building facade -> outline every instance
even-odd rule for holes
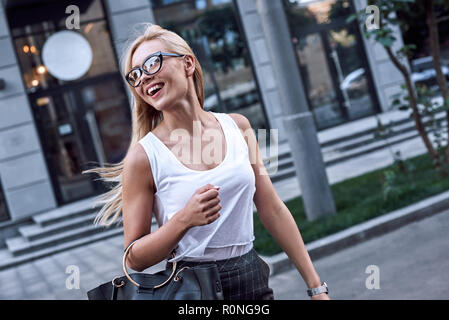
[[[202,65],[205,77],[205,109],[228,113],[235,112],[246,115],[255,129],[279,129],[279,143],[285,142],[278,85],[274,79],[272,63],[276,50],[269,50],[262,29],[256,0],[76,0],[64,1],[34,0],[1,0],[0,8],[0,223],[26,220],[32,215],[105,192],[107,188],[90,176],[80,174],[84,169],[121,161],[127,152],[131,134],[131,99],[120,71],[120,61],[125,47],[134,36],[138,23],[149,22],[159,24],[178,33],[192,46]],[[388,110],[392,96],[400,90],[401,78],[380,46],[365,39],[357,23],[347,24],[346,19],[352,12],[366,8],[366,0],[284,0],[284,7],[298,64],[291,68],[299,68],[310,109],[314,115],[317,128],[324,129]],[[79,11],[79,26],[68,30],[68,23],[73,12],[71,5]],[[75,44],[80,48],[74,56],[69,46]]]

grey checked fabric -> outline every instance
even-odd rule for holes
[[[213,261],[218,267],[225,300],[274,300],[273,290],[268,287],[269,274],[270,270],[268,265],[260,258],[253,248],[249,252],[241,256],[229,259]],[[210,263],[212,262],[206,262],[178,261],[178,269],[187,266],[193,266]],[[171,268],[171,263],[167,263],[167,268]]]

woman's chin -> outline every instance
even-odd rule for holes
[[[166,103],[162,103],[158,101],[157,102],[153,101],[149,101],[148,103],[154,108],[159,111],[161,112],[167,109],[167,105]]]

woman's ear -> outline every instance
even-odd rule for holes
[[[192,56],[188,55],[187,54],[184,58],[184,64],[187,78],[188,77],[193,76],[195,69],[195,62]]]

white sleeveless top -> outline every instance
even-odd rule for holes
[[[215,260],[227,259],[247,253],[252,247],[254,238],[253,225],[253,198],[255,191],[255,176],[249,160],[248,147],[238,126],[228,114],[209,111],[219,122],[224,133],[226,142],[226,153],[223,161],[217,166],[209,170],[203,171],[191,169],[182,164],[167,146],[151,132],[138,141],[143,147],[149,159],[157,191],[154,195],[153,211],[159,227],[165,223],[177,212],[183,208],[197,189],[209,183],[215,186],[220,186],[219,193],[221,209],[219,218],[210,224],[190,228],[178,244],[175,258],[168,261],[188,260],[192,261]]]

